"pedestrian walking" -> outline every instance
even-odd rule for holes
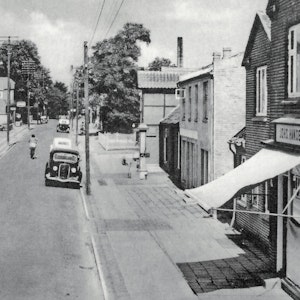
[[[38,140],[35,136],[33,133],[29,140],[30,157],[32,159],[36,158],[35,153],[38,141]]]

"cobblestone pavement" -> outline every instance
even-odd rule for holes
[[[192,290],[197,294],[211,292],[219,289],[248,288],[256,286],[262,286],[265,279],[273,278],[277,276],[271,269],[271,261],[265,254],[252,243],[241,236],[235,236],[227,236],[231,239],[241,248],[244,250],[245,254],[242,254],[237,257],[208,261],[203,261],[188,263],[180,263],[178,265]]]

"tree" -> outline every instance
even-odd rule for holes
[[[68,98],[67,89],[64,83],[60,82],[55,82],[53,86],[50,87],[47,94],[48,104],[48,111],[49,115],[51,118],[55,118],[59,115],[65,115],[68,113],[69,105]]]
[[[175,64],[172,64],[171,60],[167,58],[161,58],[157,57],[153,60],[155,61],[150,62],[148,65],[149,70],[156,71],[161,71],[161,68],[164,67],[175,67]]]
[[[102,105],[103,126],[105,131],[116,132],[127,132],[131,130],[132,124],[138,122],[139,116],[139,99],[137,87],[137,64],[138,59],[141,54],[141,50],[137,43],[139,41],[150,44],[150,31],[139,24],[127,23],[114,37],[98,42],[93,48],[94,52],[91,61],[92,66],[91,77],[92,92],[99,94],[108,94]]]

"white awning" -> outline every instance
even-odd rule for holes
[[[192,189],[185,190],[185,194],[197,201],[201,207],[208,211],[213,208],[217,208],[221,206],[238,194],[239,192],[244,191],[248,188],[256,186],[260,183],[277,176],[287,171],[300,164],[300,154],[288,153],[279,150],[263,149],[236,168],[215,180],[205,185]]]

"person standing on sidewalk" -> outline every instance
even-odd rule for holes
[[[37,146],[38,140],[33,133],[29,140],[30,157],[32,159],[36,158],[35,153],[35,151]]]

